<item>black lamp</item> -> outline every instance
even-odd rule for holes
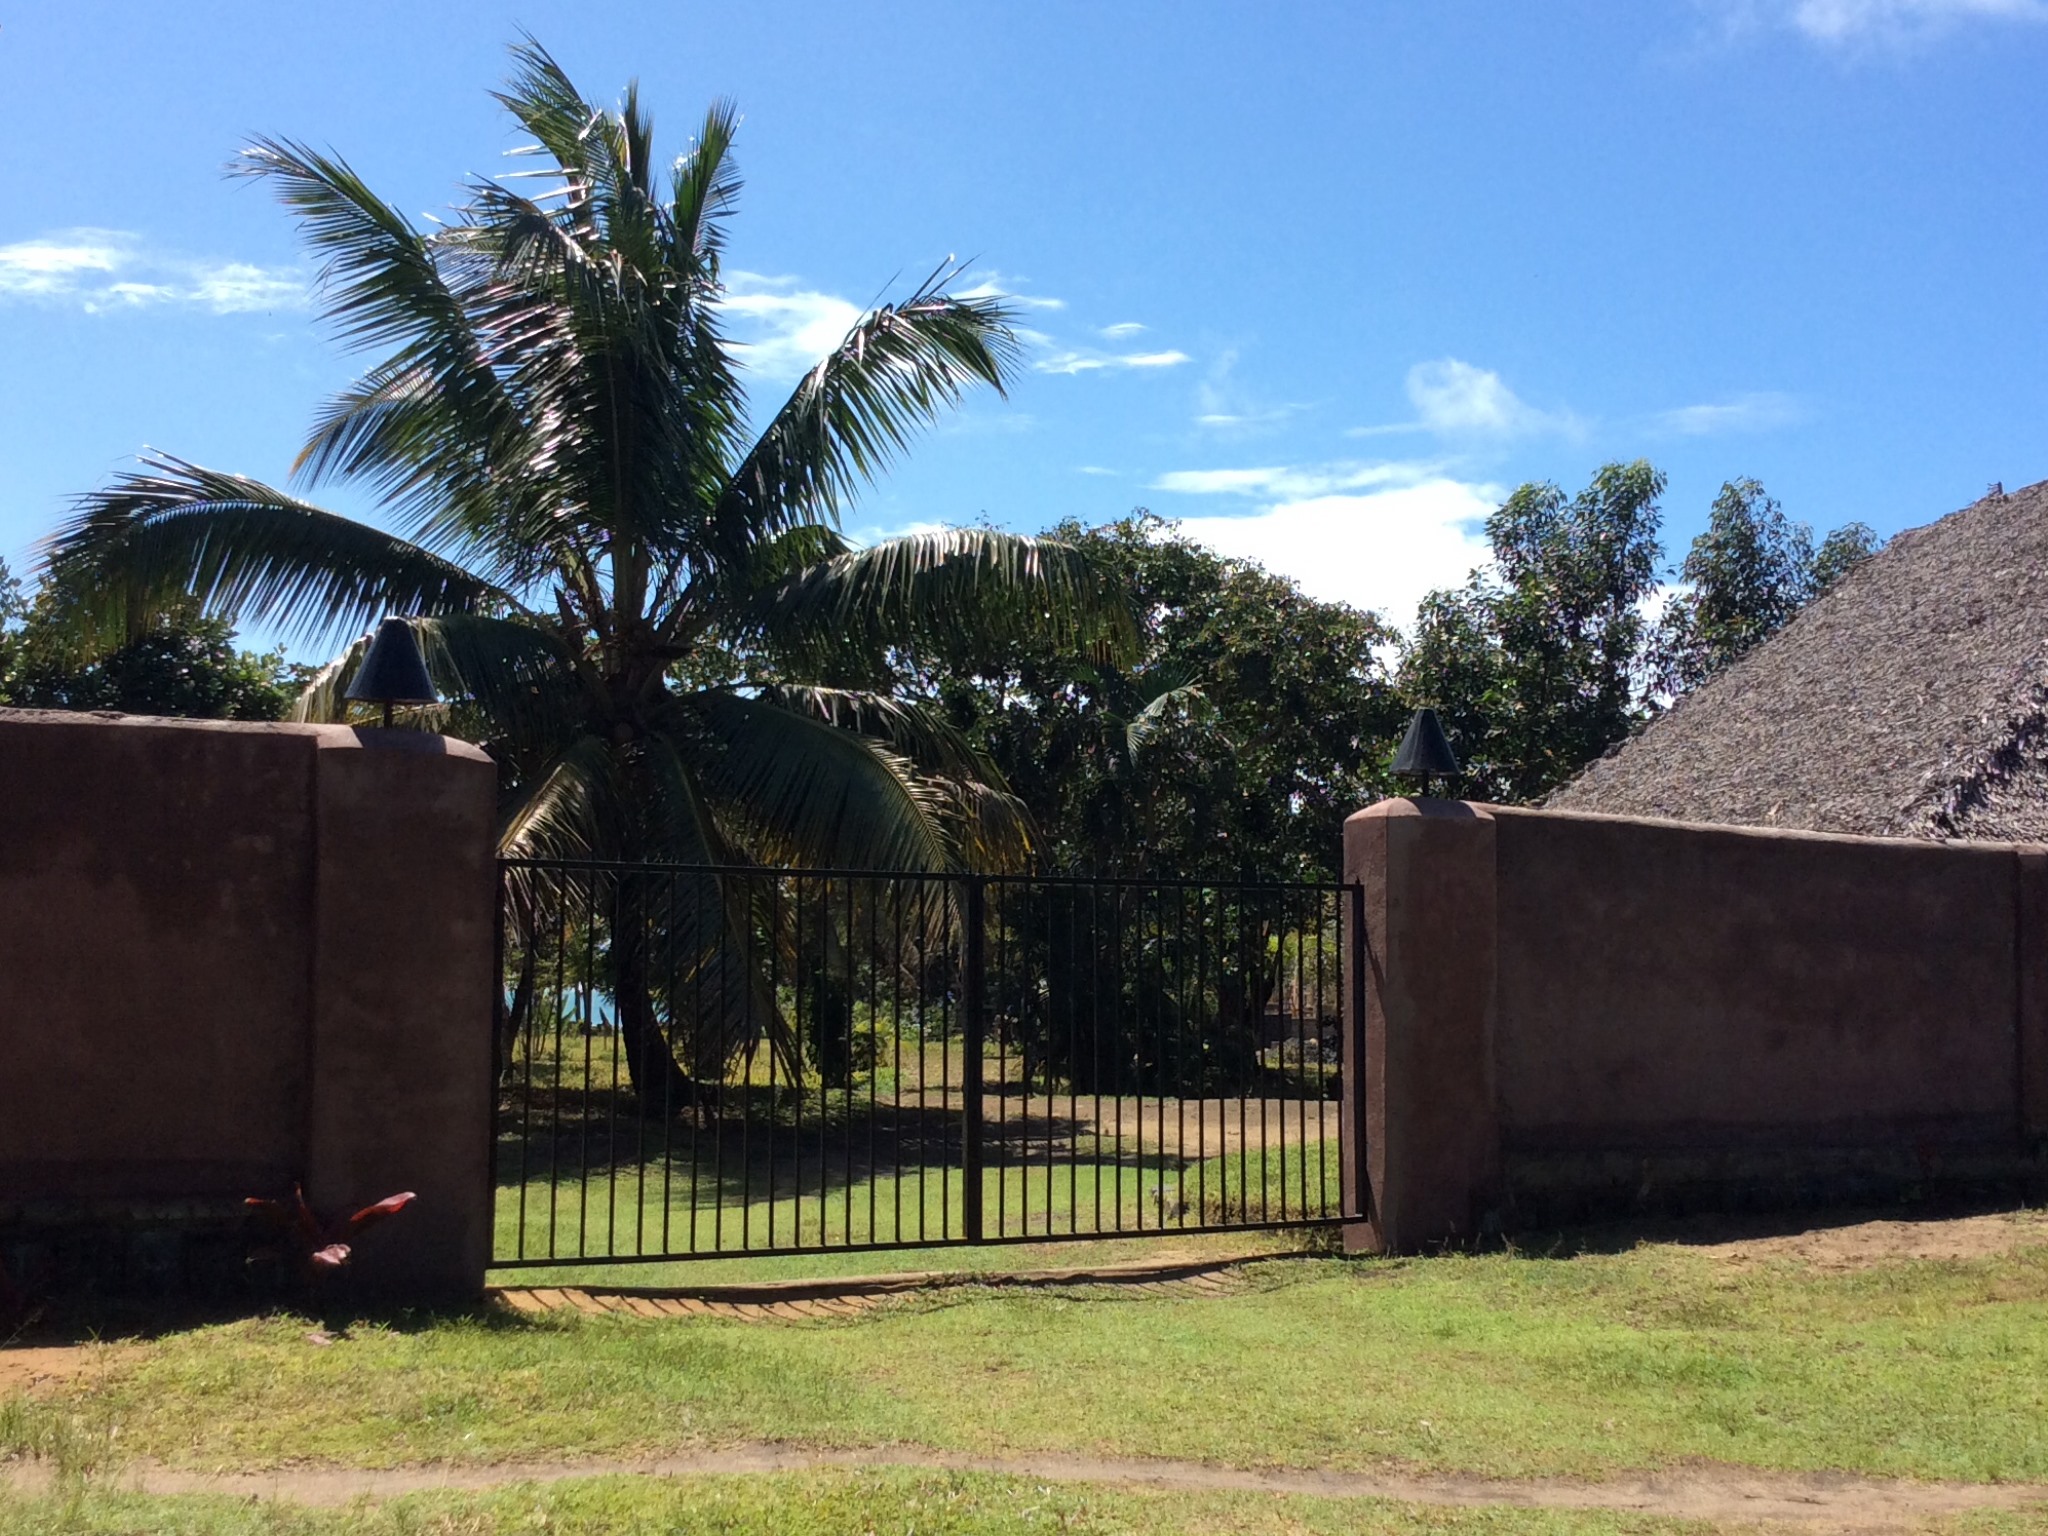
[[[1434,709],[1425,707],[1414,712],[1394,758],[1391,770],[1395,776],[1418,779],[1421,794],[1427,795],[1431,777],[1454,779],[1460,775],[1461,769],[1446,733]]]
[[[404,618],[387,617],[381,624],[345,694],[348,700],[383,705],[382,726],[391,727],[394,705],[431,705],[439,701],[411,626]]]

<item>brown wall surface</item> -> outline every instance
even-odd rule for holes
[[[1737,829],[1496,809],[1500,1005],[1496,1036],[1502,1132],[1509,1146],[1739,1146],[1794,1130],[1811,1142],[1902,1138],[1973,1141],[2013,1133],[2017,980],[2014,849]]]
[[[1365,884],[1372,988],[1364,1036],[1367,1154],[1377,1226],[1354,1241],[1398,1250],[1471,1235],[1494,1225],[1664,1210],[1888,1198],[1925,1187],[2035,1192],[2044,1178],[2041,1138],[2048,1129],[2048,854],[2032,848],[1841,837],[1426,801],[1389,801],[1353,816],[1346,826],[1346,877]]]
[[[413,733],[0,711],[0,1214],[97,1202],[222,1201],[283,1192],[297,1179],[324,1210],[414,1187],[420,1204],[358,1254],[367,1287],[423,1292],[474,1288],[488,1255],[488,1071],[493,967],[492,764],[474,747]]]

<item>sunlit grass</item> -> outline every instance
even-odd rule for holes
[[[1234,1492],[1194,1493],[1054,1484],[1018,1477],[884,1468],[677,1479],[608,1477],[509,1487],[484,1494],[430,1493],[337,1509],[307,1510],[285,1504],[214,1497],[150,1498],[97,1490],[57,1500],[0,1497],[0,1536],[431,1536],[787,1536],[842,1536],[869,1531],[921,1536],[1041,1536],[1045,1531],[1124,1536],[1375,1536],[1463,1536],[1678,1536],[1707,1529],[1694,1523],[1595,1512],[1422,1508],[1388,1502]],[[1989,1526],[1972,1528],[1973,1536],[1995,1536]]]
[[[205,1465],[262,1465],[302,1460],[365,1464],[637,1455],[761,1439],[845,1447],[906,1444],[972,1452],[1166,1455],[1225,1464],[1366,1469],[1391,1465],[1502,1476],[1600,1476],[1698,1459],[1769,1468],[1984,1480],[2048,1480],[2048,1248],[1965,1262],[1895,1262],[1852,1274],[1818,1273],[1785,1261],[1739,1269],[1670,1246],[1575,1258],[1451,1257],[1421,1261],[1298,1259],[1254,1265],[1240,1294],[1215,1296],[1087,1287],[1050,1291],[952,1289],[827,1323],[502,1314],[362,1321],[325,1348],[307,1343],[310,1321],[286,1316],[201,1328],[115,1351],[97,1385],[73,1388],[42,1405],[117,1428],[125,1453]]]
[[[661,1275],[640,1274],[642,1284],[689,1283],[689,1258],[794,1250],[802,1255],[962,1242],[976,1229],[985,1239],[1038,1241],[1314,1222],[1342,1214],[1334,1100],[1201,1100],[1053,1092],[1002,1077],[1004,1058],[990,1057],[983,1109],[980,1227],[971,1224],[959,1055],[950,1044],[923,1044],[916,1084],[898,1089],[895,1052],[886,1052],[874,1073],[837,1088],[769,1081],[768,1053],[760,1052],[722,1084],[722,1107],[642,1120],[621,1083],[616,1037],[600,1031],[532,1062],[529,1078],[504,1095],[494,1250],[501,1260],[554,1261],[534,1281],[631,1279],[633,1260],[661,1260]]]

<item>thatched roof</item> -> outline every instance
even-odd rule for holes
[[[1763,645],[1692,694],[1549,799],[1559,809],[1876,835],[2048,841],[2048,481],[2008,494],[1998,492],[1935,523],[1900,534]]]

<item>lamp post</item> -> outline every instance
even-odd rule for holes
[[[1461,774],[1461,768],[1438,716],[1433,708],[1423,707],[1414,712],[1394,758],[1391,771],[1396,777],[1418,779],[1421,796],[1427,796],[1431,777],[1454,779]]]
[[[394,705],[430,705],[439,701],[411,626],[405,619],[393,616],[383,620],[344,696],[350,701],[382,704],[382,727],[390,728]]]

